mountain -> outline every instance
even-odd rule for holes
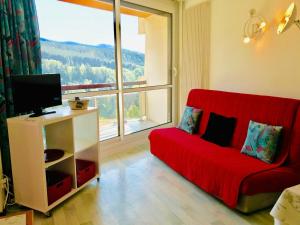
[[[93,66],[100,66],[104,65],[110,68],[115,68],[114,50],[114,46],[105,44],[93,45],[89,45],[73,42],[61,42],[49,40],[50,39],[41,38],[42,52],[44,57],[48,58],[57,58],[65,62],[63,63],[69,62],[77,64],[79,62]],[[145,54],[125,49],[123,49],[122,52],[123,67],[128,68],[133,68],[134,65],[143,66],[144,64],[144,55]]]
[[[50,40],[45,38],[41,38],[42,61],[43,73],[60,73],[62,78],[62,84],[64,85],[90,83],[114,83],[116,79],[115,76],[115,50],[113,46],[105,44],[94,45],[90,45],[73,42],[62,42]],[[144,54],[126,49],[122,49],[123,76],[125,81],[138,81],[144,74],[144,64],[145,58]]]

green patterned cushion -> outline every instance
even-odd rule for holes
[[[200,117],[202,110],[193,108],[193,107],[186,106],[180,123],[178,127],[178,128],[183,130],[191,134],[197,133]]]
[[[265,124],[259,123],[252,121],[250,121],[247,136],[244,145],[241,151],[243,153],[248,155],[259,159],[267,163],[272,163],[274,160],[278,146],[279,139],[283,128],[280,126],[272,126]]]

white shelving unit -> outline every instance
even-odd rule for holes
[[[100,178],[100,165],[98,111],[98,108],[90,108],[86,110],[79,110],[73,111],[67,108],[63,108],[55,113],[35,118],[29,118],[28,115],[8,119],[8,125],[13,176],[14,188],[16,203],[36,210],[48,214],[56,206],[83,188],[92,181]],[[71,175],[72,179],[72,191],[59,199],[50,205],[48,205],[46,174],[46,170],[53,170],[62,172]],[[95,162],[96,166],[96,175],[92,179],[81,186],[77,188],[76,165],[76,159],[81,159]],[[61,149],[65,152],[64,156],[56,161],[45,163],[44,158],[44,149]]]

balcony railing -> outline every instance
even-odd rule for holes
[[[123,93],[118,90],[116,83],[81,84],[79,85],[66,85],[62,86],[62,91],[64,92],[63,103],[64,106],[68,106],[68,99],[71,99],[77,96],[81,98],[89,99],[89,107],[98,107],[99,113],[100,141],[116,137],[120,135],[128,135],[137,132],[158,126],[170,122],[168,104],[161,105],[160,101],[162,97],[163,102],[169,102],[166,100],[168,93],[166,92],[156,92],[156,90],[145,88],[147,81],[137,81],[135,82],[124,82],[123,86],[134,89],[126,89]],[[123,107],[121,117],[119,112],[118,97],[122,96]],[[122,133],[120,134],[119,131],[120,125],[124,128]],[[156,93],[162,93],[161,95]]]
[[[62,88],[65,98],[63,105],[68,106],[67,99],[72,96],[69,96],[70,92],[81,98],[81,97],[86,98],[90,100],[90,106],[94,106],[99,107],[100,111],[99,119],[100,131],[100,140],[105,140],[114,137],[118,136],[118,123],[117,118],[107,118],[102,114],[100,104],[101,98],[111,97],[111,94],[105,95],[99,95],[99,92],[92,92],[92,90],[98,89],[102,90],[106,88],[116,88],[117,83],[100,83],[96,84],[91,84],[69,85],[63,85]],[[139,100],[137,106],[138,106],[139,114],[137,117],[129,117],[125,115],[125,134],[136,132],[140,130],[143,130],[156,125],[151,121],[147,120],[146,109],[146,92],[135,92],[130,95],[137,95]],[[126,87],[129,87],[146,85],[148,83],[145,81],[138,81],[134,82],[125,82],[122,84]],[[126,113],[130,109],[130,105],[124,109]],[[90,92],[92,94],[87,97],[85,95],[86,92]],[[115,110],[117,111],[117,107]],[[125,99],[126,102],[126,96]]]
[[[63,92],[68,91],[82,90],[91,89],[97,89],[112,88],[116,87],[117,84],[115,83],[98,83],[96,84],[88,84],[70,85],[64,85],[62,86],[62,90]],[[125,81],[123,85],[127,87],[130,86],[139,86],[147,84],[147,81],[143,80],[145,81],[126,82]]]

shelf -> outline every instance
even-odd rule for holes
[[[57,160],[51,162],[45,163],[45,168],[48,168],[54,165],[67,159],[72,157],[73,155],[73,154],[66,152],[64,152],[64,156],[61,158]]]
[[[94,141],[94,142],[90,140],[80,139],[78,139],[74,142],[76,142],[75,145],[75,153],[77,152],[81,152],[90,148],[98,144],[98,141]]]
[[[84,110],[72,110],[71,111],[69,107],[61,107],[56,110],[56,113],[52,114],[45,115],[38,117],[31,118],[29,115],[25,115],[16,117],[9,118],[8,120],[10,123],[27,124],[29,123],[27,122],[37,123],[41,125],[46,125],[64,121],[76,117],[89,114],[89,113],[98,112],[98,109],[94,107],[89,107],[88,109]]]
[[[75,152],[78,152],[83,151],[92,147],[98,144],[99,139],[98,118],[98,114],[97,112],[94,112],[76,117],[73,121],[73,134],[74,146]]]
[[[67,109],[57,110],[57,113],[43,116],[36,118],[28,118],[28,115],[8,119],[8,125],[10,144],[10,148],[13,176],[16,203],[45,213],[52,209],[89,184],[90,182],[99,176],[96,176],[85,184],[78,188],[76,182],[76,158],[88,160],[95,162],[98,175],[100,174],[99,127],[98,129],[99,115],[97,108],[91,108],[84,110],[71,111]],[[71,191],[56,201],[48,205],[47,178],[46,171],[55,171],[70,175],[72,179]],[[64,154],[61,158],[51,162],[45,163],[44,149],[60,149],[64,150]],[[31,196],[34,192],[34,198]]]

